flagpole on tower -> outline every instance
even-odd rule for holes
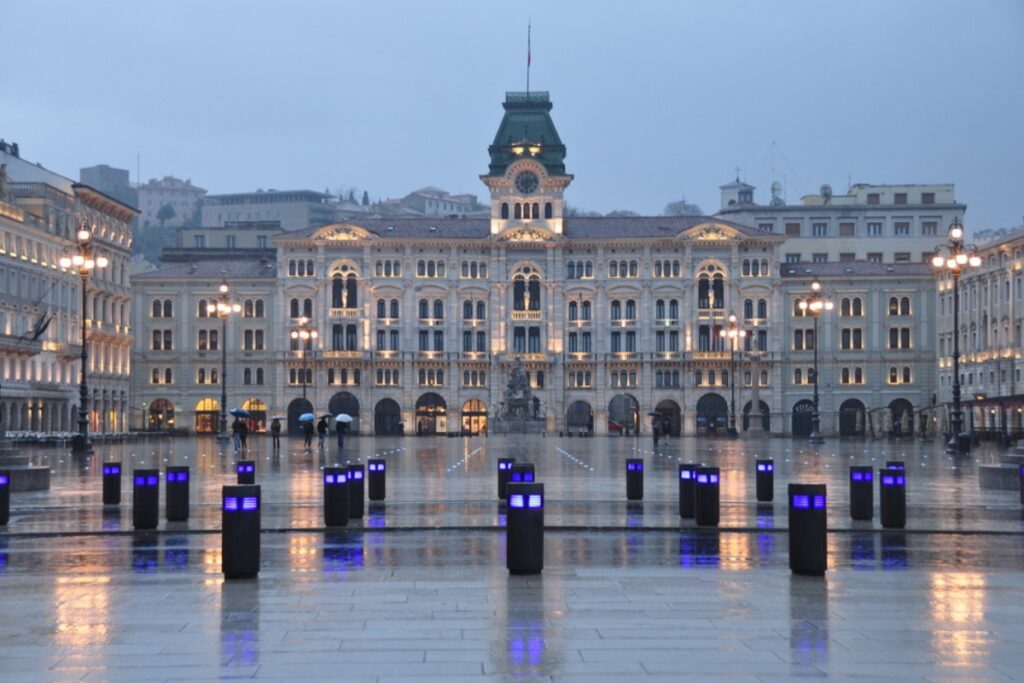
[[[526,82],[527,99],[529,99],[530,85],[530,68],[532,59],[531,50],[531,44],[532,22],[528,22],[528,52],[527,59]]]

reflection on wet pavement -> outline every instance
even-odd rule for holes
[[[789,441],[743,442],[676,440],[653,454],[633,439],[351,439],[353,461],[380,454],[388,459],[388,501],[370,504],[361,523],[323,531],[319,469],[332,458],[293,450],[276,459],[254,449],[265,506],[259,579],[225,583],[221,572],[219,486],[232,481],[232,458],[219,455],[211,442],[170,441],[114,447],[83,463],[52,451],[32,454],[54,468],[52,491],[15,495],[11,525],[0,536],[0,680],[208,681],[235,678],[286,681],[457,680],[461,677],[547,681],[696,680],[779,681],[808,676],[886,680],[1011,680],[1023,671],[1024,541],[1019,500],[1013,492],[978,490],[975,460],[952,462],[936,445],[876,443],[831,444],[818,455]],[[118,458],[134,466],[192,465],[192,519],[183,523],[161,522],[159,531],[132,533],[130,504],[108,510],[99,505],[98,462]],[[504,510],[493,494],[498,456],[534,461],[547,490],[545,571],[539,576],[509,576],[505,569]],[[795,480],[829,484],[829,570],[824,578],[791,577],[787,555],[784,485]],[[846,465],[905,459],[910,470],[908,530],[883,530],[874,522],[851,522],[847,513]],[[693,459],[722,467],[722,530],[699,530],[677,518],[675,466]],[[767,456],[776,458],[776,503],[754,503],[753,460]],[[626,504],[623,460],[638,456],[646,459],[645,501]]]

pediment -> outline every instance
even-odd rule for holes
[[[556,235],[547,229],[536,226],[529,227],[517,227],[506,230],[495,236],[496,241],[519,243],[548,243],[556,241]]]
[[[730,226],[721,223],[709,222],[697,225],[679,233],[678,237],[683,240],[699,242],[730,242],[742,240],[745,236],[741,232]]]
[[[377,235],[361,227],[349,224],[335,224],[326,226],[317,231],[313,236],[315,240],[336,241],[348,241],[369,240],[376,239]]]

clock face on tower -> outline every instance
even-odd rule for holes
[[[514,184],[517,191],[524,194],[530,194],[536,191],[539,186],[539,181],[537,175],[530,171],[525,171],[518,174],[515,179]]]

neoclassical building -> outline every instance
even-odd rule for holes
[[[734,402],[740,428],[799,435],[809,431],[813,347],[818,344],[824,433],[858,434],[883,425],[871,419],[872,411],[889,411],[889,429],[911,428],[911,420],[899,417],[934,403],[934,275],[919,263],[884,263],[862,260],[827,263],[785,262],[787,235],[715,216],[579,217],[565,215],[565,197],[574,177],[565,168],[566,149],[551,119],[548,93],[508,93],[483,182],[489,190],[490,218],[362,218],[320,227],[268,234],[270,240],[248,249],[227,234],[245,225],[224,226],[223,249],[217,233],[175,253],[176,263],[133,278],[135,311],[144,329],[136,338],[135,401],[145,406],[145,426],[210,430],[220,403],[220,343],[228,343],[228,407],[248,407],[259,429],[273,413],[287,416],[291,425],[306,410],[350,413],[362,434],[482,432],[493,418],[514,363],[521,362],[528,375],[546,431],[599,434],[650,431],[650,413],[661,414],[673,433],[724,432]],[[798,305],[817,278],[835,303],[835,311],[822,317],[818,336]],[[223,325],[204,316],[222,281],[243,310]],[[733,314],[744,333],[733,352],[723,335]],[[318,333],[305,348],[291,336],[304,322]]]

